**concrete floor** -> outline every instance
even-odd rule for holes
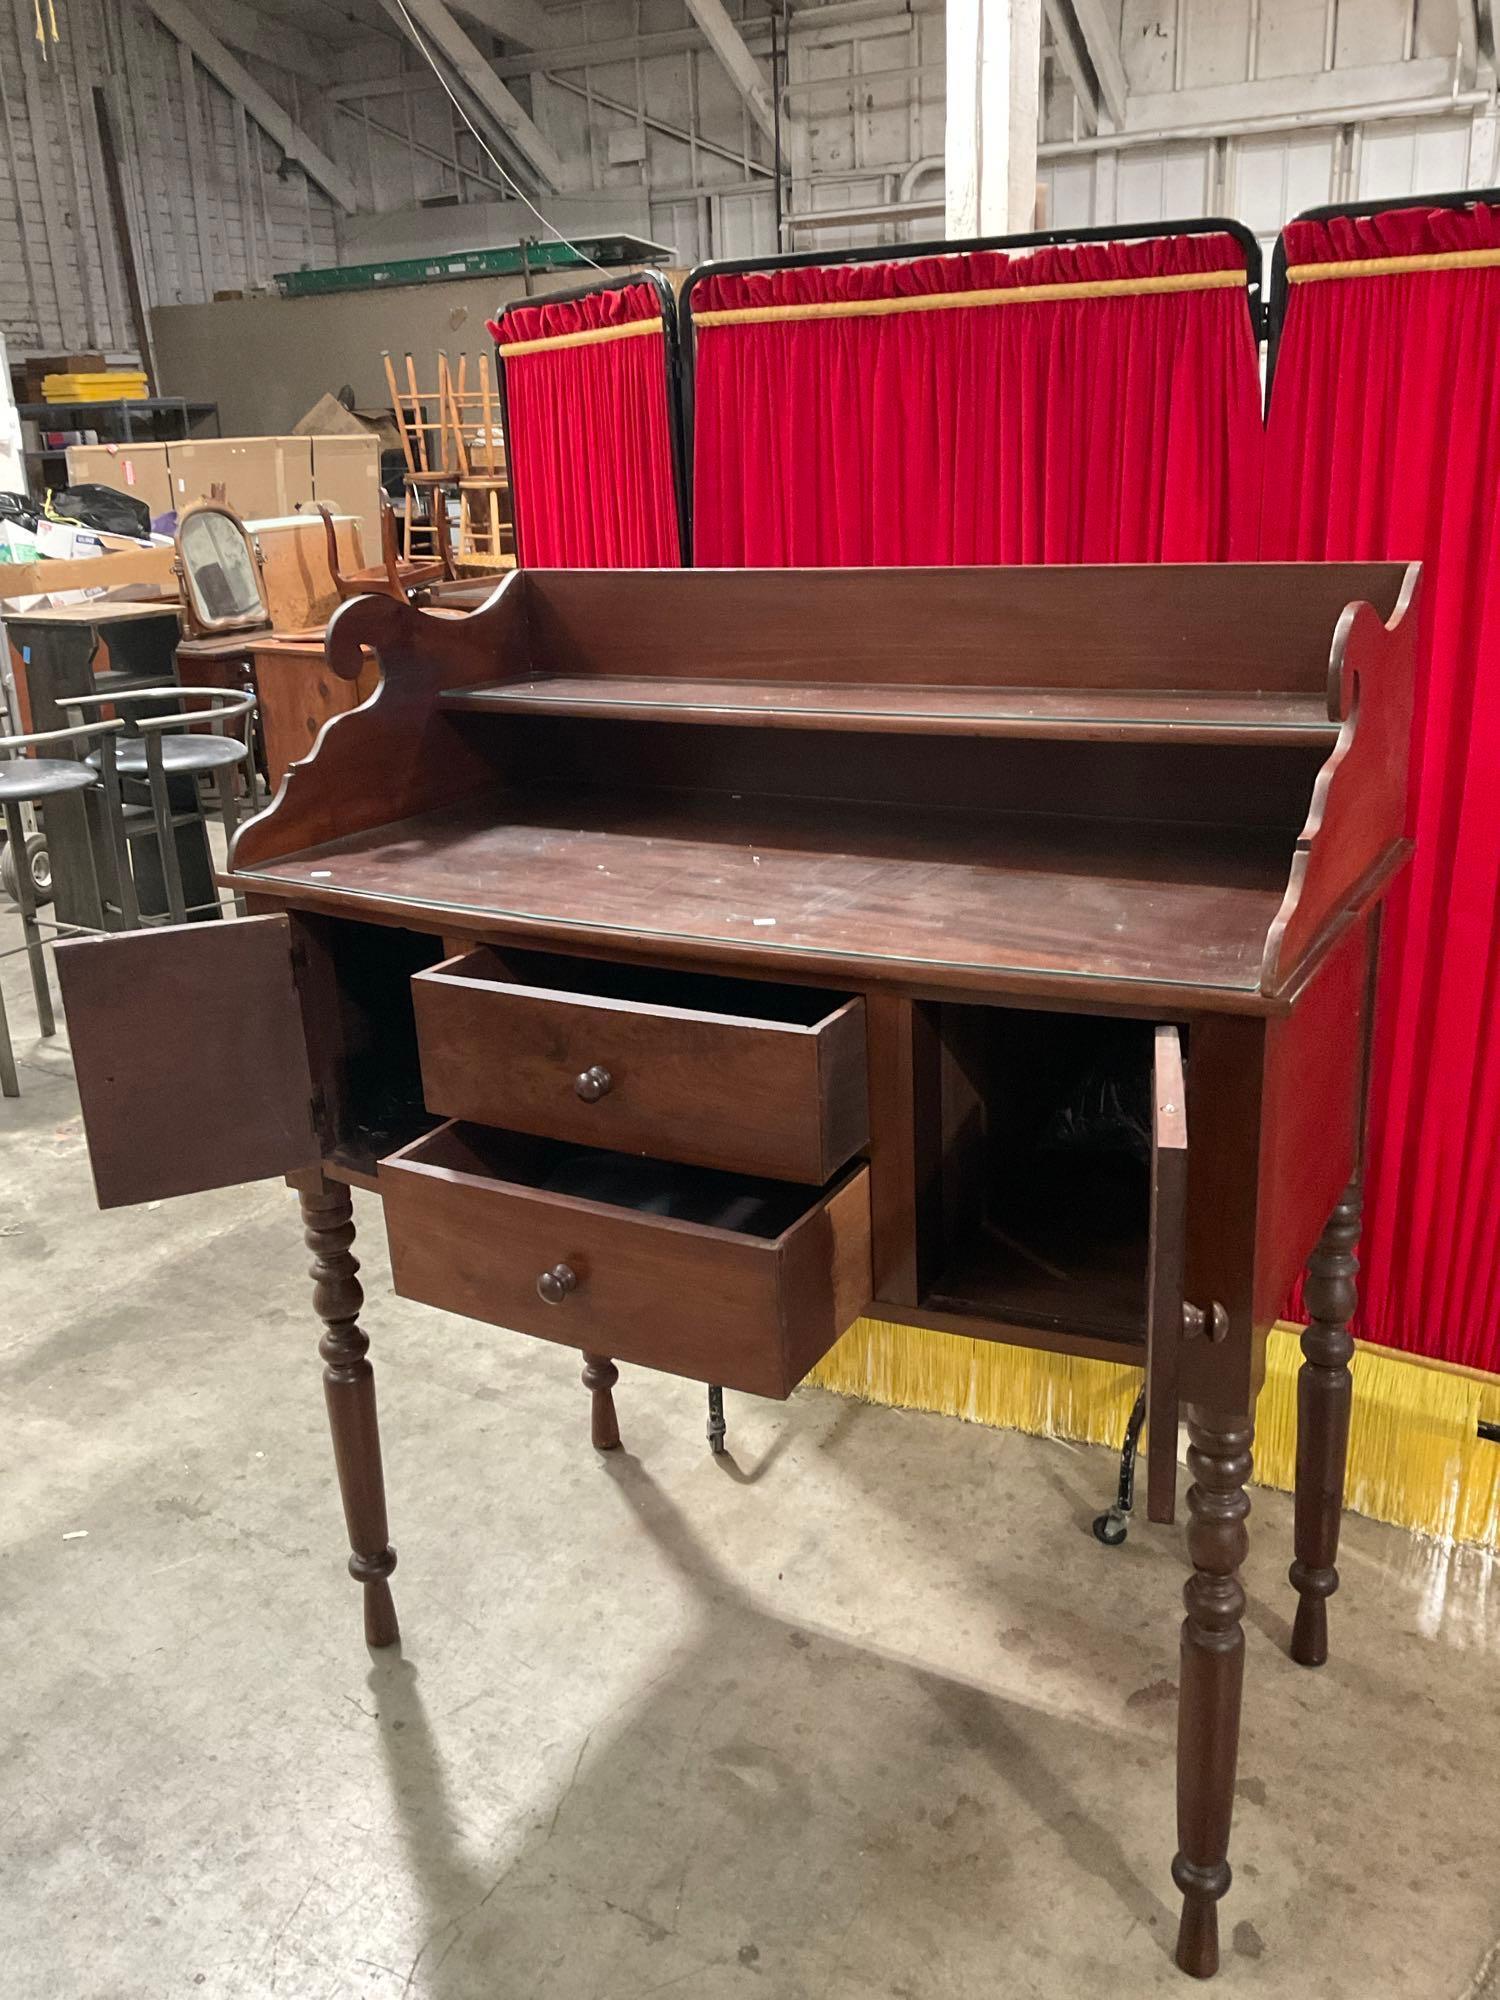
[[[101,1216],[94,1208],[64,1043],[36,1042],[21,959],[0,966],[23,1065],[23,1100],[0,1107],[0,1265],[4,1280],[3,1757],[0,1761],[0,1989],[7,2000],[232,2000],[646,2000],[962,2000],[1179,1994],[1170,1877],[1180,1532],[1140,1526],[1111,1554],[1087,1530],[1113,1479],[1109,1455],[803,1393],[784,1406],[730,1397],[730,1460],[710,1462],[695,1387],[627,1371],[617,1393],[627,1451],[596,1459],[574,1355],[407,1305],[390,1295],[378,1203],[358,1199],[395,1538],[402,1654],[366,1654],[333,1483],[293,1198],[273,1184]],[[1221,1992],[1291,2000],[1500,1996],[1500,1788],[1496,1779],[1500,1597],[1489,1565],[1351,1518],[1329,1669],[1312,1675],[1287,1661],[1290,1503],[1255,1494],[1246,1710]]]

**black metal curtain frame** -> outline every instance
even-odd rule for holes
[[[1244,251],[1246,263],[1246,302],[1257,347],[1263,333],[1262,256],[1259,242],[1246,225],[1230,218],[1212,217],[1137,224],[1105,226],[978,238],[864,247],[835,253],[801,252],[766,258],[707,262],[692,269],[683,285],[678,304],[681,362],[681,427],[685,453],[690,456],[693,437],[696,346],[692,301],[695,288],[710,277],[749,275],[796,268],[830,268],[859,263],[904,263],[937,256],[1143,240],[1166,237],[1215,234],[1231,235]]]
[[[1323,222],[1336,219],[1364,219],[1390,212],[1414,209],[1462,209],[1472,206],[1500,206],[1500,188],[1492,187],[1317,207],[1299,213],[1287,227],[1304,222]],[[1265,416],[1269,418],[1271,396],[1290,292],[1284,229],[1277,237],[1273,253],[1267,306]]]
[[[691,503],[684,438],[684,401],[677,304],[671,284],[658,271],[640,270],[617,277],[607,277],[579,286],[510,302],[503,308],[497,321],[496,364],[501,420],[507,469],[513,465],[505,361],[500,349],[506,338],[506,323],[512,312],[580,301],[586,297],[646,285],[656,292],[662,315],[666,399],[674,497],[681,565],[691,565]],[[516,485],[511,481],[512,518],[519,558],[522,525]]]

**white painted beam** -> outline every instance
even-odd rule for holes
[[[1125,120],[1128,89],[1116,25],[1112,23],[1102,0],[1066,0],[1077,26],[1086,54],[1098,80],[1102,107],[1117,126]]]
[[[1041,159],[1096,156],[1103,161],[1130,150],[1190,142],[1215,141],[1230,137],[1330,129],[1340,125],[1367,125],[1393,121],[1449,119],[1493,105],[1493,93],[1480,89],[1419,99],[1391,99],[1334,113],[1281,113],[1213,122],[1200,126],[1109,133],[1075,140],[1042,142],[1037,151]],[[1096,221],[1101,219],[1096,195]]]
[[[1476,82],[1481,45],[1481,28],[1478,0],[1457,0],[1458,29],[1457,82],[1460,89],[1472,88]]]
[[[211,0],[214,30],[229,50],[248,55],[312,81],[331,81],[338,73],[333,52],[326,42],[321,42],[283,18],[272,20],[242,0]]]
[[[688,52],[703,48],[706,39],[697,27],[558,44],[554,47],[518,52],[491,60],[490,67],[503,81],[544,71],[573,70]],[[903,7],[894,0],[836,0],[791,14],[789,37],[804,49],[848,43],[848,26],[876,22],[893,34],[909,32],[913,18],[944,13],[943,0],[911,0]],[[327,93],[341,102],[431,87],[431,74],[413,71],[397,77],[353,78],[333,84]],[[767,55],[771,40],[769,20],[751,18],[739,24],[740,37],[752,54]]]
[[[1035,211],[1042,0],[948,0],[946,24],[947,84],[945,144],[946,234],[952,239],[1029,231]]]
[[[288,158],[297,163],[345,212],[353,213],[357,204],[353,180],[326,155],[259,84],[182,0],[145,0],[153,14],[246,111]]]
[[[1086,132],[1098,130],[1097,80],[1086,58],[1071,11],[1064,0],[1043,0],[1044,14],[1051,31],[1053,47],[1058,60],[1072,87]]]
[[[24,493],[28,490],[24,456],[24,442],[22,428],[11,392],[11,379],[5,337],[0,333],[0,490],[15,493]]]
[[[1325,71],[1311,75],[1276,77],[1175,91],[1130,95],[1124,129],[1153,131],[1242,121],[1249,118],[1285,116],[1289,119],[1352,111],[1384,101],[1427,100],[1452,91],[1455,66],[1448,57],[1438,57]]]
[[[770,94],[758,65],[722,0],[686,0],[689,12],[748,106],[751,116],[766,136],[774,140],[776,121]]]
[[[424,42],[445,60],[470,91],[479,107],[490,117],[534,169],[546,189],[556,191],[565,186],[565,170],[559,156],[517,100],[496,75],[467,33],[440,0],[382,0],[383,8],[420,48]]]
[[[650,113],[639,113],[636,106],[593,89],[568,77],[549,72],[543,72],[554,87],[632,120],[638,117],[650,129],[655,130],[689,148],[694,148],[738,166],[746,165],[739,150],[710,139]],[[773,177],[773,168],[752,160],[748,164],[751,176]]]
[[[455,11],[492,33],[531,49],[545,49],[559,45],[564,38],[563,31],[537,0],[453,0]]]

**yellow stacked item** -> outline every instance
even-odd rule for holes
[[[1500,1378],[1358,1341],[1353,1361],[1353,1404],[1346,1495],[1350,1509],[1439,1540],[1500,1551],[1500,1453],[1492,1434],[1500,1419]],[[861,1319],[811,1372],[811,1383],[875,1403],[928,1410],[1037,1435],[1118,1448],[1142,1374],[1138,1368]],[[1290,1492],[1294,1487],[1297,1381],[1301,1360],[1299,1328],[1281,1322],[1268,1335],[1265,1380],[1257,1406],[1254,1477],[1259,1484]]]
[[[141,371],[112,370],[98,372],[46,375],[43,379],[43,396],[47,403],[64,404],[145,399],[148,393],[146,375]]]

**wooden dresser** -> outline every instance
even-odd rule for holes
[[[1011,1344],[1136,1363],[1148,1382],[1148,1511],[1173,1517],[1181,1405],[1191,1445],[1179,1752],[1180,1965],[1215,1970],[1239,1723],[1248,1474],[1265,1333],[1308,1265],[1296,1513],[1294,1657],[1325,1660],[1347,1433],[1362,1114],[1380,898],[1402,864],[1417,572],[1388,564],[800,572],[517,572],[469,617],[442,617],[373,596],[341,607],[327,633],[330,670],[353,683],[376,657],[379,695],[328,726],[270,809],[239,832],[229,879],[256,913],[243,922],[64,944],[57,953],[100,1201],[108,1206],[285,1173],[299,1190],[314,1262],[334,1447],[370,1643],[395,1640],[390,1547],[348,1184],[381,1194],[398,1292],[583,1351],[596,1446],[615,1445],[618,1362],[782,1398],[861,1312]]]

